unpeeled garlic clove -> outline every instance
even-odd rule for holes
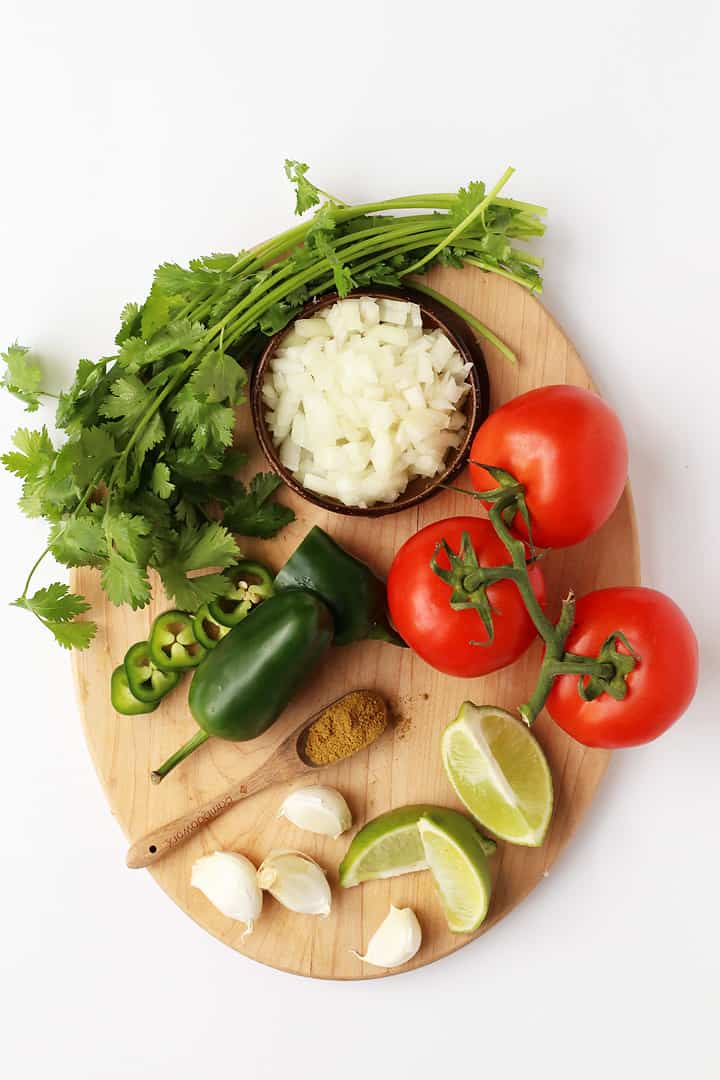
[[[256,868],[251,861],[240,853],[216,851],[212,854],[200,858],[193,865],[191,873],[191,886],[199,889],[214,906],[223,914],[246,924],[245,936],[252,933],[254,921],[261,914],[263,899],[262,892],[258,884]]]
[[[391,905],[389,913],[370,939],[364,957],[354,950],[350,951],[361,961],[381,968],[393,968],[407,963],[418,951],[422,942],[422,932],[420,924],[414,911],[410,908],[399,909]]]
[[[269,891],[273,897],[288,909],[298,913],[327,916],[331,907],[331,891],[324,872],[320,866],[303,853],[294,851],[273,851],[265,858],[258,872],[257,879],[260,888]]]
[[[294,790],[285,798],[278,815],[286,818],[299,828],[315,833],[336,838],[352,826],[352,815],[347,803],[341,793],[333,788],[320,786],[310,786]]]

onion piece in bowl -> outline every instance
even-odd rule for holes
[[[388,298],[352,297],[316,311],[310,318],[297,320],[270,360],[261,386],[265,420],[281,463],[307,491],[341,501],[345,506],[364,507],[396,501],[414,478],[432,479],[442,472],[448,452],[462,443],[466,421],[461,405],[470,388],[469,375],[473,365],[463,359],[442,329],[424,330],[418,304]]]

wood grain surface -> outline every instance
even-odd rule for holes
[[[440,764],[439,734],[465,699],[511,709],[530,695],[538,666],[539,644],[511,667],[482,679],[462,681],[436,673],[411,653],[376,641],[333,649],[274,727],[253,743],[234,744],[211,740],[157,787],[150,783],[149,772],[196,729],[186,705],[187,681],[151,715],[131,718],[116,715],[109,703],[109,677],[131,643],[146,637],[153,618],[169,606],[156,580],[152,605],[139,613],[107,604],[96,571],[75,571],[73,586],[88,597],[100,629],[90,650],[74,654],[77,691],[87,742],[111,809],[130,841],[211,799],[257,768],[295,725],[344,692],[359,686],[379,689],[391,703],[395,724],[372,748],[300,782],[335,785],[349,801],[356,826],[393,807],[422,802],[460,808]],[[432,962],[469,943],[473,937],[449,933],[427,872],[341,890],[337,884],[337,867],[352,833],[334,840],[303,832],[275,815],[290,785],[279,785],[238,804],[148,871],[171,898],[200,925],[238,952],[284,971],[322,978],[351,979],[382,977],[386,972],[363,965],[349,950],[364,952],[369,938],[388,912],[389,903],[414,907],[423,929],[423,947],[404,970]],[[483,342],[490,373],[492,407],[533,387],[561,382],[591,387],[591,379],[572,344],[538,300],[513,283],[474,269],[441,269],[428,276],[433,286],[465,306],[514,348],[521,362],[515,368]],[[333,888],[333,909],[328,919],[292,914],[268,896],[253,934],[241,941],[243,926],[221,915],[190,883],[191,865],[199,856],[220,849],[241,851],[257,864],[273,848],[300,848],[326,868]],[[501,843],[492,861],[495,882],[490,911],[480,936],[498,922],[537,885],[582,821],[606,769],[609,753],[577,745],[542,713],[534,729],[549,759],[556,791],[554,819],[543,848],[532,850]],[[283,496],[295,509],[298,519],[274,541],[243,543],[243,551],[278,568],[313,524],[317,523],[384,576],[398,547],[416,530],[434,520],[476,508],[463,496],[447,492],[414,509],[374,521],[331,515],[290,494]],[[553,614],[569,585],[580,595],[595,587],[639,583],[638,543],[631,497],[627,489],[613,516],[598,534],[576,547],[551,553],[544,562]],[[258,454],[251,433],[243,440]],[[263,464],[255,455],[250,466]]]

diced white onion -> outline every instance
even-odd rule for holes
[[[470,369],[444,333],[423,331],[420,307],[404,301],[365,297],[344,299],[307,319],[297,320],[270,363],[262,392],[266,420],[282,462],[308,490],[360,507],[396,500],[414,477],[432,478],[442,471],[447,453],[460,444],[466,421],[460,406],[469,389],[468,378]]]

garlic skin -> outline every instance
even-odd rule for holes
[[[257,871],[252,862],[240,853],[216,851],[212,854],[199,858],[193,865],[191,873],[191,886],[199,889],[222,914],[246,924],[243,938],[252,933],[254,921],[258,918],[262,910],[263,896],[257,881]]]
[[[330,887],[322,868],[308,856],[300,852],[279,850],[270,853],[263,862],[257,874],[257,881],[260,888],[266,890],[287,909],[302,914],[319,915],[325,917],[330,913],[332,899]]]
[[[388,968],[398,967],[406,963],[416,955],[422,943],[422,932],[420,924],[414,911],[410,908],[400,909],[391,904],[389,913],[370,939],[365,957],[354,950],[350,950],[359,960],[377,967]]]
[[[286,818],[298,828],[321,835],[337,838],[352,826],[352,815],[347,803],[341,793],[333,788],[320,786],[311,786],[294,790],[285,798],[278,815]]]

